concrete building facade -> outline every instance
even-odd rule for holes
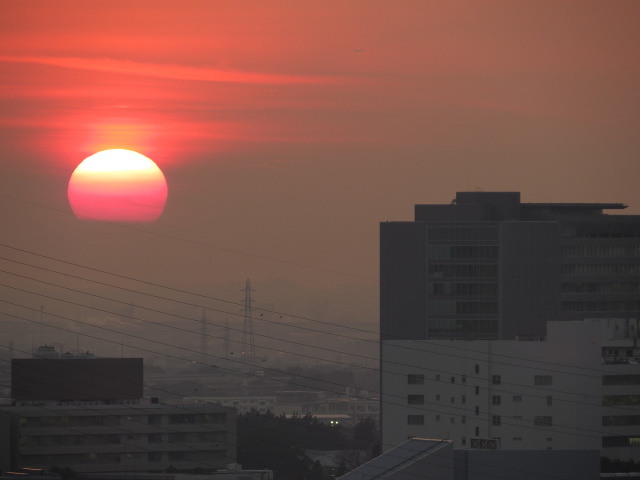
[[[638,343],[638,321],[623,318],[549,322],[547,340],[389,340],[382,343],[382,435],[385,448],[399,444],[411,437],[441,438],[453,440],[457,449],[535,450],[599,450],[604,457],[640,460],[640,351]]]

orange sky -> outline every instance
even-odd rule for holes
[[[639,213],[640,117],[640,3],[636,1],[472,1],[430,0],[226,1],[6,0],[0,3],[0,140],[1,147],[0,212],[5,242],[54,256],[164,282],[208,288],[218,282],[289,280],[312,286],[330,286],[353,282],[374,285],[378,274],[378,222],[411,219],[414,203],[448,203],[459,189],[521,190],[523,201],[622,202],[630,205],[628,213]],[[114,225],[88,225],[72,217],[65,190],[74,167],[89,155],[105,148],[131,148],[153,159],[165,173],[169,189],[168,205],[160,221],[131,231]]]

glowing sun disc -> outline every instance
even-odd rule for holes
[[[102,151],[88,157],[80,163],[71,176],[68,186],[68,197],[70,205],[76,217],[87,220],[134,222],[152,222],[158,219],[163,212],[167,197],[167,186],[165,178],[159,167],[150,159],[134,151],[121,149],[111,149]]]

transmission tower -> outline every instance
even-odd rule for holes
[[[249,278],[247,278],[245,288],[241,291],[245,292],[244,307],[244,323],[242,343],[242,354],[243,358],[247,358],[250,363],[255,362],[255,349],[253,329],[252,310],[252,302],[251,293],[252,291]]]

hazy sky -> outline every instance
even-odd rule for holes
[[[488,1],[416,0],[230,1],[4,0],[0,4],[0,208],[2,243],[59,259],[169,285],[207,291],[219,282],[243,285],[247,276],[257,285],[280,280],[336,290],[345,283],[367,284],[375,293],[378,274],[378,231],[381,220],[411,220],[415,203],[448,203],[458,190],[521,190],[523,202],[621,202],[629,205],[628,213],[640,213],[640,28],[640,1]],[[67,201],[67,184],[74,169],[85,157],[105,148],[129,148],[151,157],[165,173],[169,191],[166,211],[156,223],[123,226],[75,219]],[[2,257],[15,257],[16,252],[2,248]]]

